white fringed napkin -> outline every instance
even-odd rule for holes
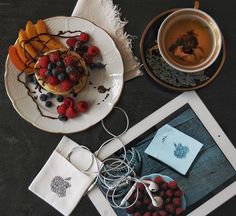
[[[131,48],[131,40],[126,32],[124,32],[124,27],[127,23],[127,21],[122,21],[120,18],[120,13],[118,7],[114,5],[112,0],[78,0],[76,5],[73,11],[72,16],[76,16],[87,19],[91,21],[97,25],[101,27],[108,32],[114,41],[122,57],[125,71],[124,72],[124,80],[126,81],[134,78],[138,76],[142,75],[142,73],[139,69],[140,64],[137,59],[133,54]]]

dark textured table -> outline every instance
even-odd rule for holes
[[[1,25],[0,32],[1,61],[0,94],[1,98],[0,103],[0,155],[0,215],[9,216],[15,215],[19,216],[32,215],[59,215],[59,213],[36,196],[27,189],[33,179],[42,167],[58,143],[62,136],[60,135],[47,133],[35,128],[20,117],[14,109],[6,94],[3,77],[4,73],[4,65],[7,53],[8,46],[13,43],[17,37],[17,33],[20,27],[24,27],[27,20],[31,20],[35,22],[37,19],[60,15],[70,15],[77,0],[64,1],[48,0],[29,1],[31,0],[17,1],[9,0],[0,2],[0,21]],[[218,23],[226,39],[227,51],[227,59],[224,67],[222,71],[211,85],[197,92],[230,139],[235,145],[236,139],[235,127],[236,117],[236,89],[235,85],[236,75],[235,53],[236,47],[236,26],[234,23],[236,19],[235,10],[236,2],[232,0],[226,2],[206,0],[201,2],[200,7],[213,16]],[[159,86],[145,74],[143,76],[126,83],[118,105],[124,108],[129,115],[132,126],[157,109],[178,95],[178,93],[171,92]],[[138,36],[133,42],[134,53],[139,57],[139,43],[142,32],[150,19],[162,11],[172,8],[181,7],[191,7],[194,1],[186,0],[115,0],[114,2],[120,5],[123,17],[126,17],[129,22],[126,29],[128,33]],[[100,124],[98,124],[84,132],[72,134],[68,136],[80,144],[86,145],[95,151],[101,143],[109,137],[104,132]],[[94,216],[98,214],[89,199],[86,196],[79,204],[72,215]],[[236,197],[235,197],[214,211],[211,215],[236,215]],[[109,117],[111,124],[119,124],[118,118],[114,115]]]

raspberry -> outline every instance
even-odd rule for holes
[[[132,206],[128,208],[127,207],[126,212],[129,214],[133,214],[134,212],[134,207]]]
[[[167,204],[165,208],[166,210],[167,211],[172,214],[175,213],[175,206],[172,204]]]
[[[150,199],[146,198],[145,198],[143,202],[144,205],[147,206],[151,203]]]
[[[165,181],[161,186],[162,191],[163,190],[166,190],[168,187],[168,185]]]
[[[88,110],[88,106],[87,102],[83,101],[79,101],[77,104],[77,109],[78,111],[83,113],[87,111]],[[140,192],[139,194],[141,194]]]
[[[166,204],[171,203],[171,198],[169,197],[167,198],[166,198],[165,202]]]
[[[173,191],[169,189],[168,189],[165,194],[167,195],[165,196],[172,197],[173,195]]]
[[[179,189],[174,192],[174,196],[179,197],[183,196],[183,192]]]
[[[90,46],[87,51],[89,56],[92,57],[94,57],[99,54],[99,49],[95,46]]]
[[[173,198],[172,202],[176,207],[177,205],[177,207],[181,205],[181,201],[180,198],[176,197],[174,198]]]
[[[177,216],[178,215],[179,215],[183,213],[184,209],[182,208],[176,208],[175,212]]]
[[[75,45],[78,40],[77,39],[77,38],[70,38],[66,40],[66,44],[70,47],[76,46]]]
[[[80,78],[80,74],[78,72],[74,71],[73,71],[69,73],[69,79],[73,81],[78,81]]]
[[[74,61],[74,57],[71,55],[69,55],[64,58],[64,62],[66,66],[71,65],[72,65]]]
[[[47,78],[46,77],[46,74],[47,68],[40,68],[39,72],[39,76],[43,79]]]
[[[66,115],[66,111],[68,107],[66,104],[62,104],[58,106],[57,109],[57,113],[61,116],[65,116]]]
[[[165,197],[165,191],[161,191],[159,195],[163,198]]]
[[[139,192],[138,193],[136,192],[134,196],[135,200],[138,194],[138,201],[142,201],[144,198],[144,194]]]
[[[57,52],[52,52],[54,53],[50,53],[49,58],[51,62],[55,63],[59,61],[60,59],[60,54]]]
[[[141,183],[137,183],[136,188],[140,190],[138,191],[144,191],[145,190],[145,186]]]
[[[57,77],[53,76],[49,76],[47,79],[47,81],[50,85],[54,86],[58,84],[59,83],[59,79],[58,81]]]
[[[136,212],[132,215],[135,216],[141,216],[143,215],[139,212]]]
[[[154,211],[155,209],[155,208],[152,203],[150,203],[147,208],[149,212],[150,211]]]
[[[136,201],[135,205],[135,209],[140,209],[142,206],[142,202],[138,200],[139,201]]]
[[[158,212],[154,212],[153,211],[152,216],[159,216]]]
[[[69,91],[71,89],[72,85],[72,81],[68,80],[64,80],[60,83],[60,87],[61,91]]]
[[[168,214],[165,210],[161,210],[157,212],[160,214],[158,215],[163,216],[167,216]]]
[[[65,97],[67,98],[64,98],[63,102],[66,106],[70,107],[74,107],[75,103],[74,99],[70,97]]]
[[[47,68],[49,61],[49,60],[48,56],[43,56],[39,58],[39,66],[45,68]]]
[[[83,43],[84,43],[88,42],[90,38],[89,34],[88,34],[84,32],[83,32],[78,36],[78,40]]]
[[[75,118],[76,117],[78,113],[76,112],[77,111],[72,108],[72,107],[68,107],[66,111],[66,117],[71,118]]]
[[[151,216],[153,215],[149,212],[146,212],[142,215],[145,216]]]
[[[161,176],[157,176],[154,180],[154,182],[158,184],[159,185],[164,182],[163,178]]]
[[[177,183],[175,181],[171,181],[168,183],[168,187],[172,189],[176,189],[177,187]]]

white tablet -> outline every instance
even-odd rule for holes
[[[128,130],[121,138],[128,150],[138,152],[138,157],[134,158],[133,165],[139,177],[157,175],[167,176],[177,182],[178,186],[184,191],[184,196],[186,203],[186,208],[182,215],[206,215],[213,210],[236,194],[236,150],[216,121],[198,96],[195,92],[187,92],[182,94],[159,109]],[[127,216],[126,210],[117,209],[111,207],[98,187],[95,187],[88,195],[100,214],[104,216],[110,215]],[[99,155],[102,160],[111,156],[122,157],[121,146],[119,140],[114,140],[105,147]],[[164,145],[162,141],[167,141],[162,138],[170,135],[165,131],[170,129],[171,127],[175,132],[169,140],[168,146],[174,143],[172,147],[167,148],[164,153],[160,153],[160,147],[156,155],[155,145]],[[172,159],[178,161],[184,160],[191,155],[190,161],[186,168],[182,171],[180,163],[173,163]],[[147,207],[140,207],[132,212],[140,212],[142,216],[147,211]],[[192,155],[190,151],[196,151]]]

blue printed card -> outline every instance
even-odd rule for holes
[[[203,144],[191,137],[174,128],[167,124],[159,129],[151,142],[145,151],[149,155],[159,160],[168,165],[180,173],[185,175],[196,157],[203,145]]]

